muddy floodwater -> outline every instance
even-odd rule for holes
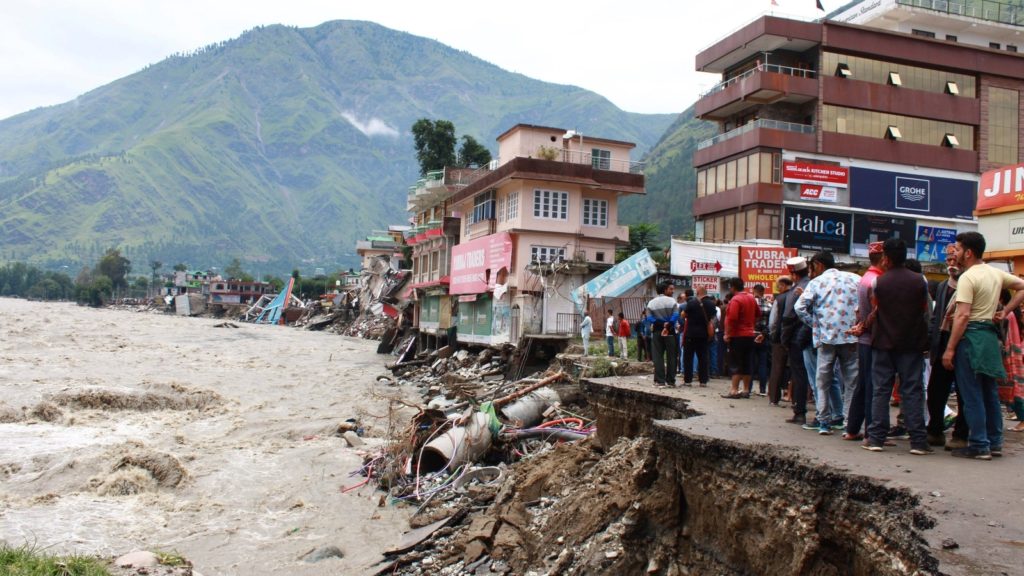
[[[0,298],[0,539],[12,545],[28,544],[51,551],[114,556],[137,549],[175,551],[188,557],[203,574],[361,574],[399,539],[411,510],[381,504],[381,493],[366,487],[343,495],[340,490],[361,480],[348,475],[362,464],[361,454],[333,433],[343,420],[358,419],[370,450],[384,442],[393,388],[374,382],[388,358],[374,354],[377,343],[288,328],[239,324],[237,328],[215,326],[223,321]],[[300,559],[306,552],[336,545],[345,556],[308,564]]]

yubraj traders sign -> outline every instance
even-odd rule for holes
[[[793,248],[773,247],[739,247],[739,276],[744,282],[746,288],[750,289],[757,284],[763,285],[769,293],[774,293],[774,284],[778,277],[789,273],[786,263],[788,259],[797,255],[797,249]]]
[[[1024,211],[1024,163],[1008,166],[983,173],[980,180],[977,204],[977,211],[1007,207],[1018,206]]]
[[[498,272],[502,267],[510,271],[512,263],[513,242],[509,233],[498,233],[460,244],[453,247],[449,293],[454,295],[463,294],[477,294],[485,292],[494,287]]]

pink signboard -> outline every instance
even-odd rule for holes
[[[513,246],[511,235],[507,232],[494,234],[457,245],[452,249],[451,280],[448,293],[455,295],[462,294],[478,294],[494,288],[499,271],[503,268],[507,271],[511,269]]]

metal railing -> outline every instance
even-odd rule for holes
[[[742,80],[750,77],[757,73],[762,72],[774,73],[807,78],[814,78],[818,75],[814,70],[770,64],[762,64],[738,75],[721,82],[708,90],[700,94],[699,98],[703,98],[707,96],[724,90],[733,84]]]
[[[814,134],[814,126],[802,124],[769,119],[758,119],[725,133],[716,136],[698,143],[697,150],[701,150],[742,135],[755,129],[764,128],[806,134]]]
[[[593,156],[592,153],[575,150],[560,149],[560,158],[554,158],[566,163],[590,165],[595,169],[619,172],[627,172],[633,174],[643,173],[645,163],[628,160],[615,159],[607,157]]]
[[[1017,3],[994,0],[963,0],[959,1],[941,0],[896,0],[898,5],[907,6],[978,19],[993,22],[1017,26],[1024,26],[1024,8]]]
[[[579,334],[582,317],[576,313],[556,313],[556,324],[554,333],[566,335],[575,335]]]

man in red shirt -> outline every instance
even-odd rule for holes
[[[624,313],[620,312],[618,315],[618,334],[621,356],[622,359],[627,359],[627,344],[631,334],[631,330],[629,322],[624,317]]]
[[[722,397],[731,398],[749,398],[751,389],[751,357],[753,350],[755,331],[755,324],[761,312],[755,298],[744,290],[744,282],[739,277],[733,277],[728,282],[731,298],[726,310],[724,339],[727,347],[727,361],[732,379],[730,392]],[[741,379],[743,384],[742,391],[740,387]]]

